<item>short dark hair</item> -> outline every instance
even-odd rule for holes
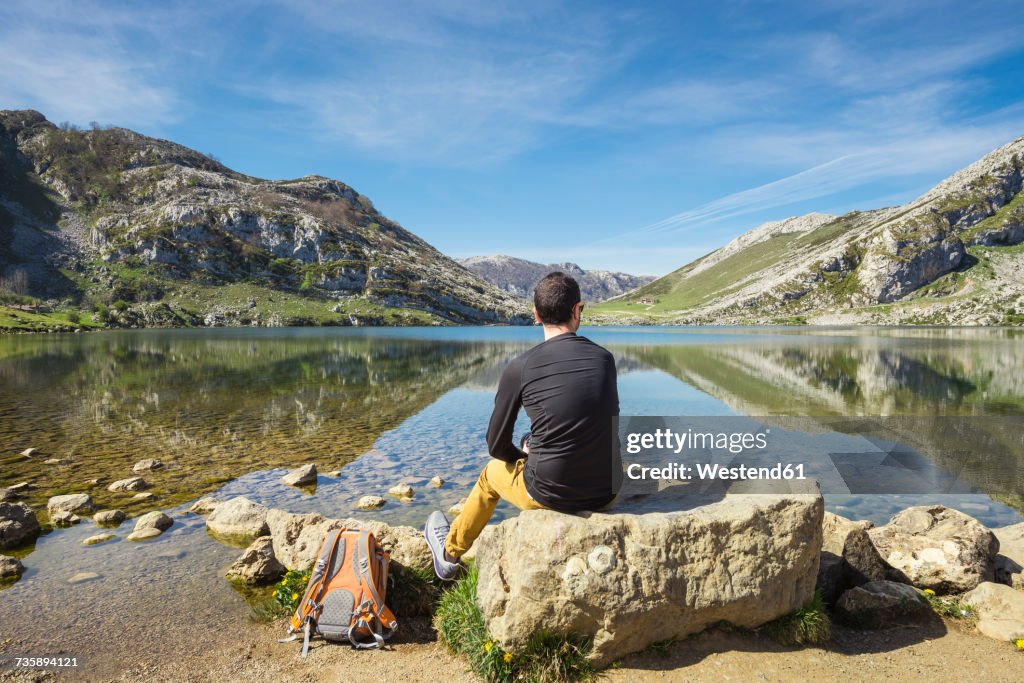
[[[582,300],[579,286],[576,280],[562,272],[557,271],[548,274],[538,282],[534,294],[534,305],[542,324],[554,325],[567,323],[571,320],[573,307]]]

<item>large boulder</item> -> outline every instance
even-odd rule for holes
[[[231,566],[226,573],[227,578],[255,585],[269,583],[275,581],[287,572],[287,568],[278,561],[274,553],[272,537],[264,536],[255,540]]]
[[[391,553],[391,561],[406,567],[424,569],[432,566],[430,551],[421,532],[411,527],[401,526],[390,526],[382,522],[351,519],[330,519],[316,513],[296,514],[272,508],[268,513],[266,519],[273,542],[275,557],[289,569],[308,570],[314,563],[322,543],[328,531],[339,528],[364,529],[372,531],[380,545]]]
[[[0,502],[0,549],[13,548],[33,541],[40,534],[40,526],[32,508],[22,503]]]
[[[217,505],[211,513],[206,517],[206,524],[209,530],[215,534],[226,537],[256,537],[268,535],[267,518],[268,509],[263,505],[252,501],[244,497],[236,497]]]
[[[984,582],[971,591],[962,596],[962,601],[975,609],[978,615],[977,629],[984,635],[1005,642],[1024,638],[1024,593],[1003,584]]]
[[[52,497],[48,500],[47,509],[49,516],[53,517],[62,512],[87,514],[94,512],[94,506],[90,495],[83,493],[74,494],[60,495]]]
[[[823,538],[817,585],[826,603],[833,604],[839,595],[850,588],[872,581],[883,580],[886,576],[887,566],[870,540],[868,531],[873,525],[868,521],[853,521],[826,511],[823,522]]]
[[[501,523],[484,539],[479,539],[476,560],[479,571],[477,600],[492,638],[508,651],[520,651],[539,630],[593,637],[592,664],[600,666],[659,641],[688,636],[721,621],[751,629],[797,609],[813,596],[821,546],[823,506],[821,495],[794,494],[790,495],[730,495],[717,502],[691,510],[661,513],[568,515],[546,510],[526,511]]]
[[[836,610],[847,622],[860,627],[881,628],[909,621],[915,621],[932,614],[931,606],[921,591],[907,584],[884,580],[870,582],[846,591],[841,595],[836,604]]]
[[[1019,590],[1024,590],[1024,522],[1014,525],[992,529],[999,543],[999,553],[996,558],[994,571],[996,582],[1008,585]]]
[[[868,531],[870,538],[882,557],[891,566],[895,578],[923,589],[929,588],[940,594],[957,593],[971,590],[983,581],[992,581],[994,577],[994,561],[1000,545],[994,534],[975,519],[958,511],[942,506],[918,506],[909,508],[895,515],[888,524]]]

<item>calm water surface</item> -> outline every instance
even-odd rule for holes
[[[44,514],[49,495],[87,491],[101,508],[120,508],[133,515],[160,508],[175,516],[176,526],[152,543],[134,544],[121,540],[85,548],[79,541],[97,532],[91,521],[44,535],[33,548],[18,551],[29,571],[0,594],[0,652],[83,655],[92,675],[111,675],[125,664],[111,635],[128,629],[148,636],[134,644],[138,656],[152,660],[201,651],[249,616],[249,607],[220,575],[239,552],[207,538],[202,519],[182,512],[199,495],[244,495],[272,506],[335,517],[368,515],[353,508],[360,495],[385,493],[394,483],[409,482],[417,491],[415,503],[390,502],[372,517],[419,526],[431,508],[446,508],[463,498],[487,458],[484,433],[500,371],[512,357],[542,340],[539,328],[177,330],[0,337],[0,487],[26,481],[36,486],[25,499]],[[983,415],[1024,416],[1024,336],[1015,330],[720,328],[594,328],[581,331],[616,354],[622,414],[720,416]],[[909,505],[938,502],[959,508],[993,527],[1020,521],[1024,491],[986,495],[827,496],[827,507],[844,515],[884,523],[892,513]],[[106,491],[106,483],[130,476],[133,463],[150,456],[167,462],[166,469],[145,475],[158,499],[143,503]],[[279,482],[288,467],[314,461],[322,472],[315,490],[296,490]],[[95,572],[99,578],[75,585],[66,580],[76,572]],[[28,446],[40,449],[40,456],[29,461],[16,455]],[[425,485],[436,474],[448,482],[438,490]],[[1018,452],[1010,466],[1024,472],[1024,453]],[[130,521],[116,532],[123,537],[132,529]],[[498,519],[511,511],[499,506]]]

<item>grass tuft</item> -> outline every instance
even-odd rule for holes
[[[763,626],[765,633],[780,643],[786,645],[823,644],[831,638],[831,623],[826,612],[821,592],[816,590],[812,599],[799,609],[789,614],[783,616]]]
[[[471,566],[469,571],[441,596],[437,606],[434,622],[440,639],[452,653],[464,655],[475,673],[490,683],[533,682],[540,683],[557,683],[592,680],[595,673],[586,658],[592,644],[588,638],[561,635],[542,631],[535,634],[523,650],[515,654],[505,651],[491,639],[476,601],[476,592],[478,573],[475,566]]]

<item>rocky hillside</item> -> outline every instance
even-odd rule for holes
[[[646,322],[688,324],[799,323],[968,324],[1024,324],[1024,138],[1019,138],[948,178],[926,194],[902,206],[836,216],[813,214],[762,225],[718,250],[647,285],[598,307],[606,322]]]
[[[0,111],[0,289],[1,303],[37,306],[44,299],[50,310],[69,311],[84,324],[156,325],[415,324],[528,322],[527,309],[518,299],[487,283],[377,211],[368,198],[339,181],[317,176],[281,181],[263,180],[234,172],[211,157],[176,144],[123,129],[57,127],[35,111]]]
[[[585,271],[574,263],[542,264],[504,255],[472,257],[458,260],[462,265],[490,283],[515,296],[530,299],[537,282],[548,273],[558,270],[567,273],[576,279],[580,286],[584,301],[597,302],[621,295],[654,280],[654,276],[639,276],[623,273],[598,270]]]

